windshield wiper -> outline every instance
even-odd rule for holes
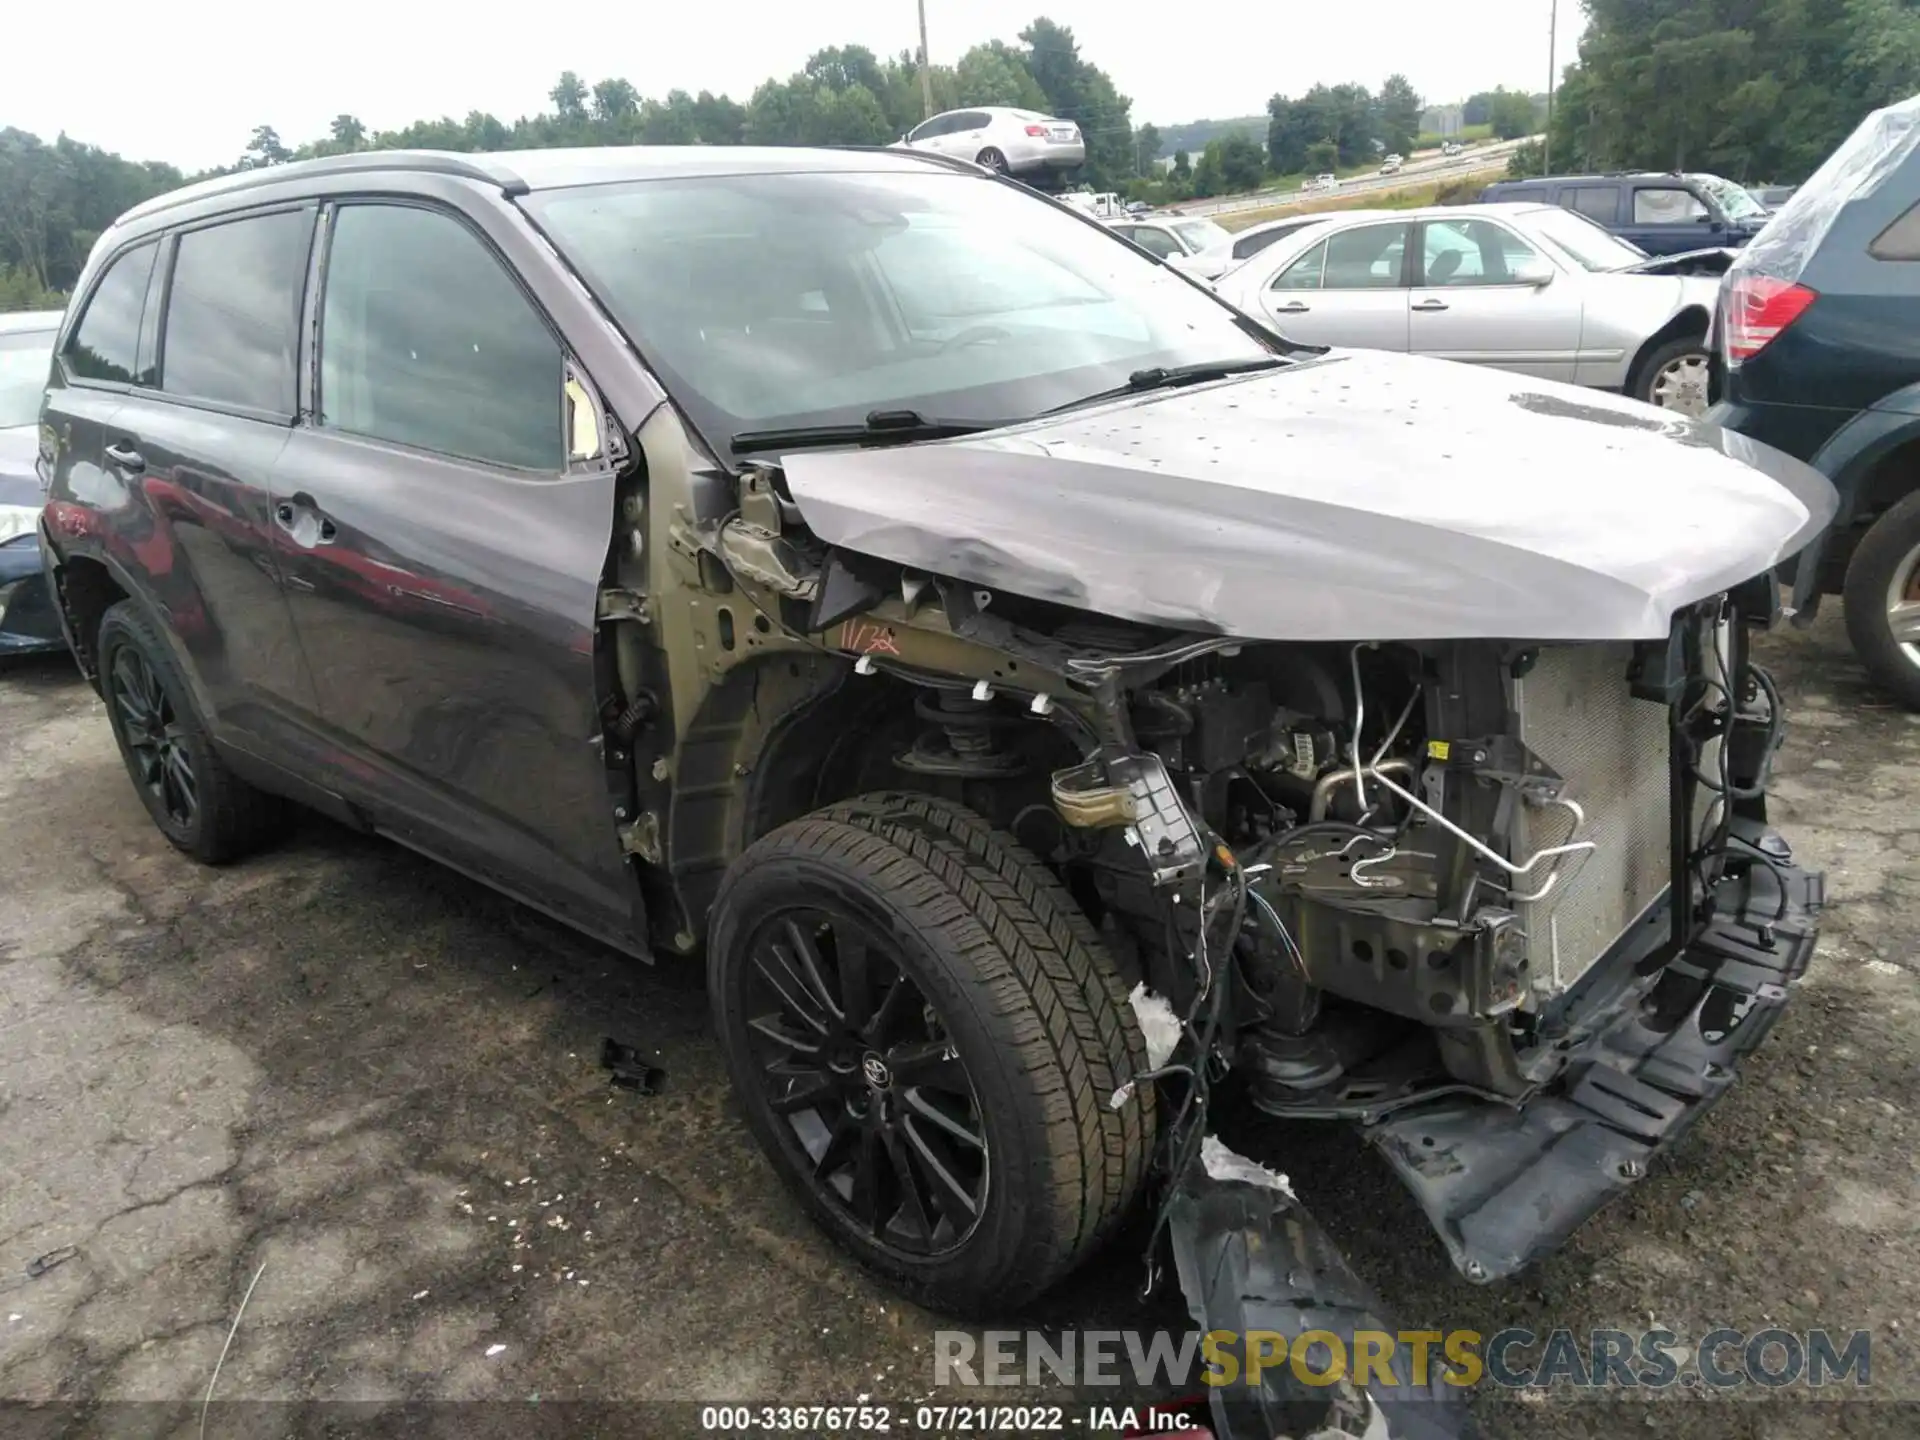
[[[1132,394],[1166,389],[1275,368],[1292,363],[1283,357],[1269,356],[1236,361],[1201,362],[1174,367],[1154,366],[1133,372],[1124,385],[1089,395],[1042,413],[1054,414],[1085,407]]]
[[[731,437],[728,445],[737,455],[777,450],[841,446],[870,447],[967,436],[1002,427],[1008,421],[974,421],[930,418],[913,409],[873,410],[862,423],[808,426],[740,432]]]

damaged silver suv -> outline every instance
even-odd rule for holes
[[[1764,789],[1784,715],[1748,643],[1777,613],[1772,571],[1828,522],[1835,497],[1814,471],[1735,435],[1619,399],[1455,364],[1295,347],[1088,219],[965,163],[909,152],[627,148],[485,156],[369,153],[245,172],[146,203],[100,238],[65,323],[40,431],[45,551],[71,645],[100,692],[137,793],[174,845],[217,864],[267,839],[293,800],[411,845],[640,957],[706,956],[714,1019],[744,1111],[776,1170],[833,1237],[921,1300],[960,1312],[1017,1305],[1068,1274],[1146,1196],[1205,1328],[1337,1329],[1379,1308],[1280,1184],[1214,1136],[1209,1094],[1230,1069],[1262,1112],[1356,1124],[1409,1185],[1469,1280],[1502,1278],[1562,1241],[1723,1094],[1809,960],[1822,889],[1766,823]],[[1261,1414],[1300,1397],[1244,1390],[1221,1400]]]

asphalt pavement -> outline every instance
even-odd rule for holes
[[[921,1400],[935,1395],[930,1345],[943,1323],[863,1276],[802,1219],[747,1136],[710,1041],[698,968],[636,965],[402,849],[313,820],[270,854],[215,872],[166,847],[132,794],[99,703],[64,660],[9,666],[0,679],[0,1400],[45,1407],[0,1412],[0,1430],[193,1436],[210,1379],[224,1402],[489,1400],[564,1402]],[[1914,1154],[1920,1091],[1920,721],[1868,687],[1831,612],[1811,631],[1767,640],[1795,715],[1776,785],[1776,819],[1832,883],[1826,936],[1801,993],[1730,1097],[1653,1174],[1546,1262],[1501,1286],[1468,1286],[1387,1172],[1346,1132],[1300,1125],[1276,1132],[1272,1158],[1406,1323],[1452,1327],[1669,1327],[1696,1339],[1714,1326],[1871,1329],[1872,1386],[1788,1404],[1694,1403],[1699,1395],[1481,1397],[1481,1416],[1496,1437],[1914,1435],[1920,1387],[1920,1187]],[[1179,1327],[1178,1295],[1136,1299],[1138,1226],[1081,1278],[1007,1326]],[[665,1069],[657,1096],[612,1088],[597,1056],[612,1036]],[[659,1411],[646,1426],[653,1434],[698,1433],[690,1413]]]

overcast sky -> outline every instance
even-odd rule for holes
[[[257,124],[272,124],[290,146],[315,137],[343,110],[376,130],[480,108],[507,121],[548,107],[547,93],[561,70],[574,69],[587,82],[621,75],[650,97],[678,88],[727,92],[743,102],[765,77],[790,74],[822,45],[859,42],[883,56],[917,44],[915,0],[705,0],[660,4],[636,0],[581,0],[507,9],[400,0],[331,0],[319,6],[265,7],[253,0],[174,0],[166,5],[68,7],[27,3],[12,7],[6,25],[11,53],[44,59],[9,66],[0,94],[0,122],[51,138],[61,131],[135,159],[167,160],[189,170],[234,160]],[[1270,94],[1355,79],[1375,88],[1390,72],[1403,71],[1431,103],[1499,85],[1545,88],[1550,0],[1479,0],[1449,7],[1422,0],[1211,0],[1199,5],[1142,0],[927,0],[930,47],[936,62],[951,62],[975,42],[1015,36],[1041,12],[1074,31],[1084,57],[1104,68],[1134,101],[1133,120],[1161,123],[1260,112]],[[1560,0],[1559,63],[1574,59],[1582,17],[1577,0]]]

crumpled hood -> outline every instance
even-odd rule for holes
[[[791,494],[808,526],[824,541],[908,566],[1113,617],[1254,639],[1325,640],[1483,638],[1602,640],[1663,638],[1677,609],[1772,568],[1823,530],[1836,505],[1832,487],[1812,469],[1745,437],[1609,395],[1476,367],[1374,352],[1344,351],[1236,380],[1143,396],[954,441],[878,450],[795,453],[782,461]]]

